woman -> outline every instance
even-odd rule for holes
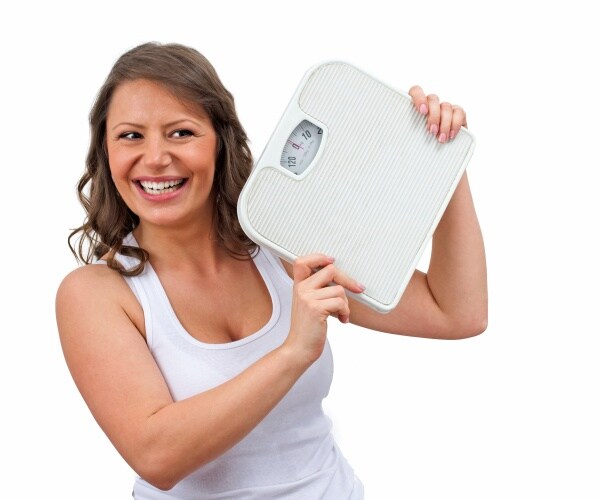
[[[236,217],[236,200],[252,166],[247,138],[237,118],[233,100],[208,61],[193,49],[178,45],[143,44],[122,55],[111,71],[90,114],[92,136],[86,171],[79,184],[79,194],[88,218],[70,237],[83,233],[78,246],[72,248],[86,264],[66,276],[57,293],[57,320],[65,358],[76,383],[99,425],[138,475],[134,490],[135,499],[190,498],[228,498],[363,499],[363,487],[337,448],[321,406],[332,379],[331,354],[326,339],[327,317],[386,332],[435,338],[465,338],[485,330],[487,310],[485,259],[482,239],[465,174],[434,234],[429,273],[415,272],[397,308],[384,316],[346,297],[345,289],[358,294],[364,287],[334,267],[334,257],[314,253],[287,264],[252,243],[241,230]],[[464,112],[413,86],[410,93],[418,110],[427,116],[427,128],[442,142],[452,140],[466,122]]]

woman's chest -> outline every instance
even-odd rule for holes
[[[173,311],[184,328],[193,338],[205,343],[226,343],[242,339],[256,332],[267,324],[273,313],[273,304],[269,290],[256,266],[249,261],[247,265],[241,265],[221,273],[211,279],[188,276],[175,276],[166,280],[163,284]]]

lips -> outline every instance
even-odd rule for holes
[[[182,187],[186,180],[186,179],[181,178],[171,180],[161,181],[139,180],[137,181],[141,187],[144,192],[151,195],[159,195],[166,194],[174,192]]]

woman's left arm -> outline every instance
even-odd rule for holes
[[[431,338],[457,339],[470,337],[483,332],[487,325],[487,277],[484,244],[465,171],[433,235],[430,263],[427,273],[415,271],[397,307],[388,314],[381,314],[350,298],[350,322],[371,329],[392,333]],[[427,129],[443,143],[452,140],[460,131],[461,126],[466,126],[466,117],[462,108],[446,103],[440,103],[436,95],[426,95],[420,87],[416,86],[409,91],[417,110],[427,116]]]

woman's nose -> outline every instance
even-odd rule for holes
[[[144,152],[144,161],[146,165],[151,168],[158,168],[158,169],[167,167],[171,162],[171,157],[167,142],[163,137],[148,137],[145,142],[146,142]]]

